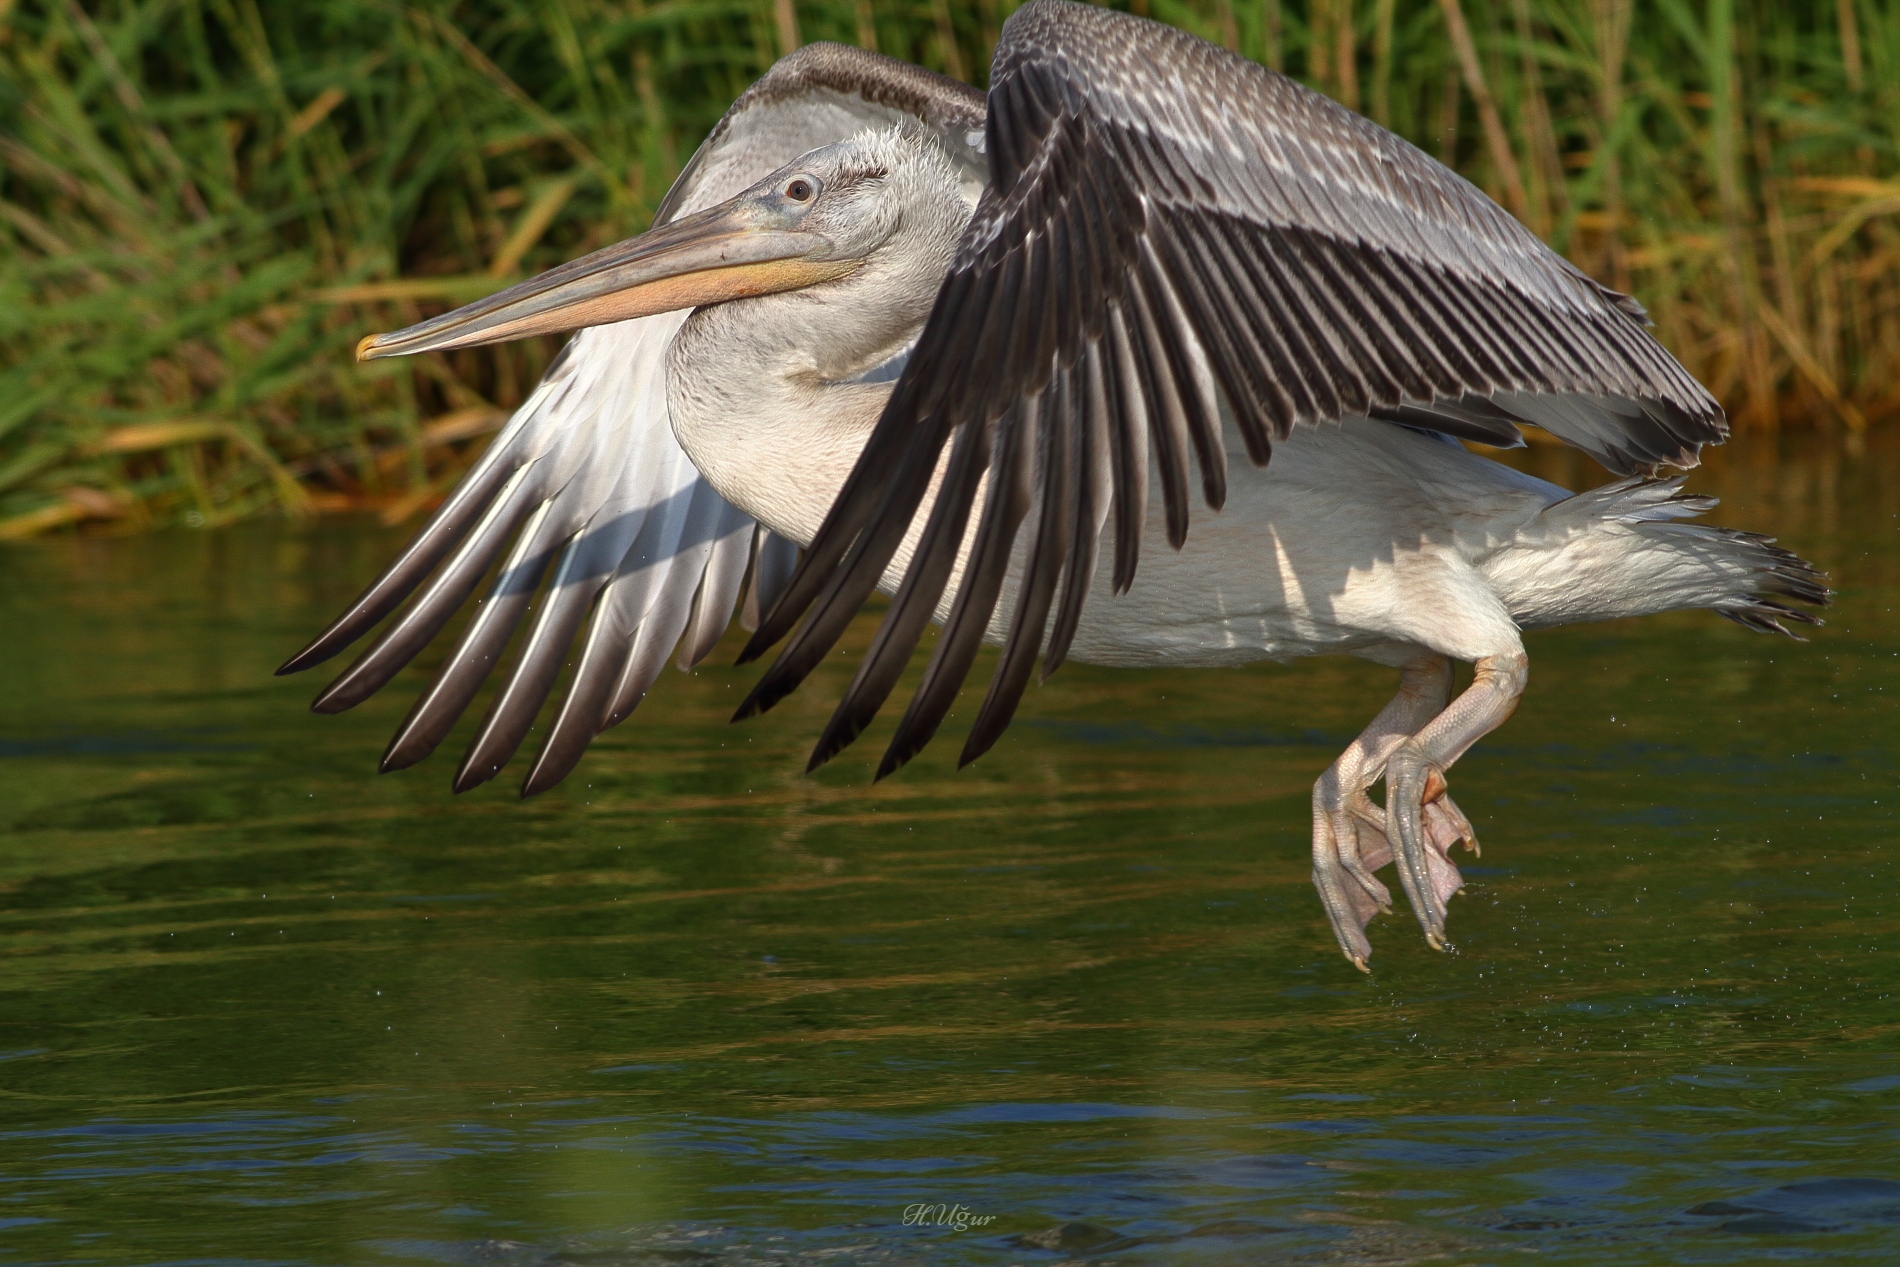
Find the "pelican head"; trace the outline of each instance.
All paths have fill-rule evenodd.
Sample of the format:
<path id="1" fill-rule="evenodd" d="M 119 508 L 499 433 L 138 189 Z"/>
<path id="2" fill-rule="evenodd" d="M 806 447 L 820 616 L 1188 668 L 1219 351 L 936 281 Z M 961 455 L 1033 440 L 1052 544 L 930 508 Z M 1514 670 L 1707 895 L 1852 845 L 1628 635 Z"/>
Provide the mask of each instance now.
<path id="1" fill-rule="evenodd" d="M 934 144 L 911 128 L 870 131 L 807 153 L 725 202 L 671 221 L 463 307 L 394 333 L 368 336 L 356 348 L 359 360 L 475 346 L 836 283 L 878 263 L 923 271 L 932 290 L 947 269 L 954 242 L 969 214 L 950 165 Z"/>

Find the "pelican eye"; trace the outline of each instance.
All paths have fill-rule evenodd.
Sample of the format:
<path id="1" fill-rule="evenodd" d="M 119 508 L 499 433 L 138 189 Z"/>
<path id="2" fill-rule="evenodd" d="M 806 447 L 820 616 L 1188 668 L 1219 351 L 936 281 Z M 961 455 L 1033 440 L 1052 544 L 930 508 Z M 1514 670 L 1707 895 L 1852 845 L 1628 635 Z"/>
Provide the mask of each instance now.
<path id="1" fill-rule="evenodd" d="M 809 202 L 816 196 L 817 188 L 814 181 L 805 177 L 795 177 L 787 183 L 783 191 L 784 195 L 794 202 L 803 203 Z"/>

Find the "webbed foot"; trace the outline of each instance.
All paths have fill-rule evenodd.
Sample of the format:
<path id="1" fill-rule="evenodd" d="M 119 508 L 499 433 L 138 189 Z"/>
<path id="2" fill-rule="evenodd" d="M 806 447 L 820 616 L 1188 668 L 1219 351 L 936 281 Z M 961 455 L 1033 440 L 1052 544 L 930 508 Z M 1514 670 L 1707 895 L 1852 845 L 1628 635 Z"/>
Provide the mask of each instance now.
<path id="1" fill-rule="evenodd" d="M 1527 680 L 1528 660 L 1521 652 L 1479 659 L 1471 686 L 1416 734 L 1399 744 L 1386 763 L 1388 835 L 1395 838 L 1400 878 L 1428 943 L 1440 950 L 1452 949 L 1445 937 L 1446 902 L 1463 885 L 1447 855 L 1450 844 L 1463 840 L 1476 852 L 1476 838 L 1467 819 L 1447 797 L 1444 773 L 1476 740 L 1503 723 L 1513 712 Z"/>
<path id="2" fill-rule="evenodd" d="M 1388 814 L 1363 792 L 1344 797 L 1338 806 L 1323 804 L 1316 787 L 1314 825 L 1314 881 L 1345 957 L 1363 972 L 1372 949 L 1364 931 L 1373 916 L 1391 911 L 1390 891 L 1373 874 L 1393 861 L 1396 852 L 1390 840 Z M 1465 815 L 1450 798 L 1439 775 L 1435 792 L 1423 802 L 1421 819 L 1430 887 L 1440 906 L 1463 887 L 1462 877 L 1449 855 L 1452 848 L 1461 843 L 1475 854 L 1479 848 L 1475 833 Z"/>

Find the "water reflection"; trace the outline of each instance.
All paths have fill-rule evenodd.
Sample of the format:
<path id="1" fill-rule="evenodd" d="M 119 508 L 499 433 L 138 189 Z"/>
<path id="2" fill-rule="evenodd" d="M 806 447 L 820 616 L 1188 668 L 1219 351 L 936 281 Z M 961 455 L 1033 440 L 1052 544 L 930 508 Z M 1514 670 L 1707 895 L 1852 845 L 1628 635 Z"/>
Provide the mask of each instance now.
<path id="1" fill-rule="evenodd" d="M 1453 913 L 1459 956 L 1426 951 L 1404 913 L 1374 923 L 1381 957 L 1370 980 L 1340 962 L 1306 880 L 1307 785 L 1391 689 L 1387 672 L 1345 661 L 1207 674 L 1063 669 L 990 757 L 958 775 L 951 741 L 875 788 L 866 755 L 803 777 L 801 756 L 843 683 L 844 664 L 759 723 L 723 724 L 749 669 L 671 675 L 563 788 L 525 805 L 497 786 L 451 799 L 446 761 L 380 779 L 368 772 L 406 704 L 397 692 L 341 719 L 304 713 L 314 682 L 271 680 L 268 669 L 354 592 L 394 543 L 350 526 L 30 544 L 0 556 L 9 688 L 0 721 L 8 848 L 0 856 L 0 1252 L 13 1262 L 834 1263 L 1489 1261 L 1523 1252 L 1582 1263 L 1892 1260 L 1900 1217 L 1893 834 L 1900 451 L 1883 436 L 1859 454 L 1794 436 L 1730 449 L 1697 478 L 1730 524 L 1778 534 L 1831 571 L 1842 599 L 1805 647 L 1692 615 L 1534 636 L 1532 691 L 1514 721 L 1460 764 L 1459 796 L 1488 845 Z M 1565 451 L 1532 449 L 1519 460 L 1576 486 Z M 968 1212 L 972 1221 L 903 1221 L 912 1205 Z"/>

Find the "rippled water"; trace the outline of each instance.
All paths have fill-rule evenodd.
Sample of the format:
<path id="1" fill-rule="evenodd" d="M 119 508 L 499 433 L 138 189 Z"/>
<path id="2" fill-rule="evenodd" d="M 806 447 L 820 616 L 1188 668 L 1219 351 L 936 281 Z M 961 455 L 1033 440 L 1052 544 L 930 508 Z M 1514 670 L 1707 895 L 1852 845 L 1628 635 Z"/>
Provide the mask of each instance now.
<path id="1" fill-rule="evenodd" d="M 959 775 L 950 735 L 895 780 L 867 786 L 877 735 L 813 778 L 798 772 L 847 662 L 758 723 L 724 724 L 750 669 L 671 675 L 562 790 L 523 805 L 501 784 L 452 799 L 449 754 L 395 777 L 370 772 L 408 699 L 392 693 L 339 720 L 303 711 L 319 679 L 272 680 L 268 671 L 354 592 L 402 534 L 339 525 L 17 545 L 0 554 L 0 816 L 0 1263 L 1355 1263 L 1895 1261 L 1900 1258 L 1900 1070 L 1895 805 L 1900 802 L 1900 450 L 1891 440 L 1857 456 L 1808 436 L 1731 451 L 1697 481 L 1726 498 L 1725 522 L 1775 532 L 1831 570 L 1842 595 L 1827 627 L 1802 646 L 1695 614 L 1533 636 L 1531 693 L 1511 724 L 1458 765 L 1452 782 L 1488 846 L 1452 916 L 1457 955 L 1427 950 L 1405 910 L 1374 922 L 1375 972 L 1363 978 L 1338 956 L 1307 880 L 1308 784 L 1391 691 L 1390 672 L 1348 661 L 1189 674 L 1064 668 L 990 757 Z"/>

